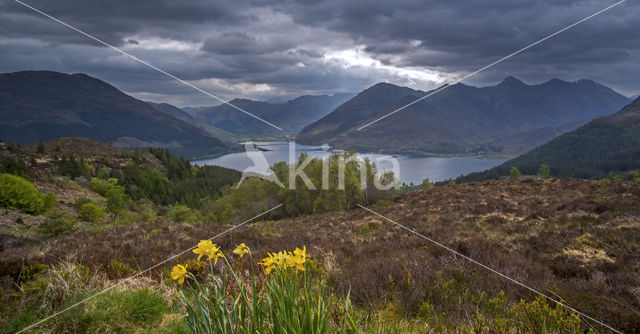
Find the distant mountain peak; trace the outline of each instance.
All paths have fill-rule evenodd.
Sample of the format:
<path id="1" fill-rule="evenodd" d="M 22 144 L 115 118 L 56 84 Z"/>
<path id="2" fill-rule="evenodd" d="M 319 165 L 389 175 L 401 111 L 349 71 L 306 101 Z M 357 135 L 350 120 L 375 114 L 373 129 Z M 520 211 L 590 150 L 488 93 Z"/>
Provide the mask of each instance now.
<path id="1" fill-rule="evenodd" d="M 556 77 L 552 78 L 546 82 L 547 84 L 551 83 L 552 84 L 567 83 L 567 82 L 563 80 Z"/>
<path id="2" fill-rule="evenodd" d="M 391 83 L 387 82 L 380 82 L 370 87 L 369 88 L 369 89 L 373 88 L 390 87 L 395 87 L 399 88 L 402 86 L 395 85 Z"/>
<path id="3" fill-rule="evenodd" d="M 599 82 L 591 80 L 592 79 L 579 79 L 581 80 L 576 80 L 576 84 L 581 85 L 599 86 L 601 86 Z"/>
<path id="4" fill-rule="evenodd" d="M 526 86 L 526 84 L 520 80 L 514 77 L 509 75 L 503 79 L 499 85 L 500 86 L 506 86 L 504 85 L 511 86 Z"/>

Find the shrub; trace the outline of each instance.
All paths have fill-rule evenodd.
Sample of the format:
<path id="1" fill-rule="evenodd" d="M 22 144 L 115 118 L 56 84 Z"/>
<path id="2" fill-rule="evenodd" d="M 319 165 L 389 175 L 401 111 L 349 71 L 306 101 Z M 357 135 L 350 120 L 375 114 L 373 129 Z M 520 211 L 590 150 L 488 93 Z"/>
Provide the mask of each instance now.
<path id="1" fill-rule="evenodd" d="M 83 205 L 87 203 L 96 203 L 89 198 L 81 196 L 83 197 L 78 197 L 75 201 L 74 205 L 76 209 L 78 209 Z"/>
<path id="2" fill-rule="evenodd" d="M 56 210 L 50 213 L 49 213 L 44 222 L 40 227 L 40 231 L 46 236 L 51 237 L 57 237 L 61 235 L 72 231 L 76 223 L 77 219 L 69 214 L 60 210 Z"/>
<path id="3" fill-rule="evenodd" d="M 57 200 L 54 194 L 52 193 L 46 193 L 43 197 L 44 205 L 44 209 L 46 210 L 56 206 L 57 204 Z"/>
<path id="4" fill-rule="evenodd" d="M 121 220 L 127 223 L 152 222 L 156 222 L 158 218 L 158 213 L 157 215 L 156 209 L 151 201 L 144 199 L 143 200 L 133 201 L 129 201 L 126 209 L 121 211 L 120 216 Z"/>
<path id="5" fill-rule="evenodd" d="M 540 330 L 543 332 L 561 332 L 565 331 L 574 332 L 580 332 L 580 316 L 571 312 L 560 306 L 552 307 L 547 303 L 544 297 L 538 296 L 535 300 L 529 303 L 522 301 L 512 309 L 516 319 L 522 320 L 522 329 L 526 331 L 530 331 Z"/>
<path id="6" fill-rule="evenodd" d="M 91 223 L 104 223 L 106 218 L 106 214 L 105 214 L 104 210 L 94 203 L 89 202 L 81 205 L 78 210 L 79 219 L 86 222 Z"/>
<path id="7" fill-rule="evenodd" d="M 96 176 L 98 179 L 107 180 L 109 177 L 109 171 L 107 168 L 103 167 L 99 169 L 96 175 Z"/>
<path id="8" fill-rule="evenodd" d="M 107 179 L 93 178 L 92 178 L 90 182 L 91 186 L 91 189 L 97 193 L 103 196 L 106 196 L 106 193 L 118 184 L 118 180 L 114 178 Z"/>
<path id="9" fill-rule="evenodd" d="M 191 209 L 188 207 L 184 205 L 174 205 L 171 210 L 171 217 L 173 221 L 178 222 L 190 222 L 194 220 L 195 220 L 195 216 Z"/>
<path id="10" fill-rule="evenodd" d="M 55 198 L 52 193 L 44 196 L 40 193 L 32 183 L 20 177 L 9 174 L 2 174 L 0 177 L 0 205 L 11 209 L 22 210 L 28 213 L 38 214 L 54 204 L 55 204 Z"/>

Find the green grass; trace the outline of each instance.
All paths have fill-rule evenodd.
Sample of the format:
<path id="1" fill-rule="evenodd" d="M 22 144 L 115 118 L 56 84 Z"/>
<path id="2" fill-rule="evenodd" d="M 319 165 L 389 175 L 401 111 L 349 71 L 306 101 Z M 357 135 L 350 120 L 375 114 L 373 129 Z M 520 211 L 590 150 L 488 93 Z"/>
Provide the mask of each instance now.
<path id="1" fill-rule="evenodd" d="M 125 289 L 121 291 L 114 290 L 94 296 L 105 287 L 100 286 L 87 268 L 71 264 L 62 264 L 48 269 L 42 265 L 25 267 L 25 281 L 21 285 L 21 291 L 0 295 L 2 303 L 12 305 L 8 308 L 0 308 L 0 333 L 15 333 L 54 313 L 67 309 L 66 311 L 31 330 L 34 333 L 133 333 L 156 328 L 166 333 L 184 333 L 184 323 L 181 316 L 172 308 L 170 298 L 164 295 L 152 286 L 140 289 Z"/>
<path id="2" fill-rule="evenodd" d="M 57 326 L 55 332 L 82 332 L 95 333 L 99 332 L 112 333 L 134 333 L 139 329 L 152 327 L 161 322 L 163 315 L 173 312 L 168 301 L 159 292 L 146 288 L 138 290 L 127 290 L 120 292 L 109 292 L 99 296 L 64 313 L 54 322 Z M 87 298 L 91 293 L 77 293 L 70 298 L 60 307 L 63 309 Z"/>

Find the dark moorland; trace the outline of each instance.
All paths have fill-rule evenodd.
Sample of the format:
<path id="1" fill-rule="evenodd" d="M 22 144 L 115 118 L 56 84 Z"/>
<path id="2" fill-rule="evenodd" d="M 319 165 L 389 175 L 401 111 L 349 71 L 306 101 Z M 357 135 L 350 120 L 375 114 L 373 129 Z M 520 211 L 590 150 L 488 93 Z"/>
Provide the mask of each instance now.
<path id="1" fill-rule="evenodd" d="M 530 179 L 515 181 L 506 180 L 443 186 L 415 192 L 379 202 L 370 208 L 453 249 L 626 332 L 640 331 L 638 261 L 640 233 L 640 188 L 637 181 L 591 181 L 571 179 Z M 227 250 L 244 241 L 257 259 L 272 249 L 288 249 L 305 244 L 313 260 L 321 264 L 322 274 L 336 291 L 344 296 L 348 291 L 355 306 L 372 310 L 383 321 L 397 323 L 397 332 L 422 332 L 426 327 L 437 330 L 462 330 L 471 323 L 478 328 L 495 328 L 492 322 L 513 316 L 508 311 L 521 299 L 534 302 L 535 295 L 362 209 L 290 219 L 265 220 L 247 225 L 214 241 Z M 14 283 L 31 288 L 34 296 L 5 292 L 3 305 L 23 305 L 26 313 L 38 292 L 23 270 L 41 265 L 55 266 L 68 262 L 95 273 L 92 280 L 79 282 L 47 305 L 55 310 L 79 292 L 107 286 L 222 231 L 230 226 L 223 223 L 178 223 L 167 218 L 79 230 L 52 239 L 44 237 L 36 231 L 8 222 L 6 211 L 2 218 L 4 227 L 0 267 L 5 291 L 13 291 Z M 128 284 L 129 288 L 145 286 L 170 296 L 176 292 L 165 286 L 170 266 L 162 266 Z M 71 318 L 60 317 L 49 324 L 61 331 L 74 328 Z M 93 305 L 72 314 L 75 320 L 92 316 Z M 16 319 L 12 308 L 2 310 L 5 319 Z M 582 328 L 603 329 L 583 319 Z M 279 219 L 285 212 L 277 211 L 265 219 Z M 12 209 L 8 216 L 15 220 L 16 214 Z M 157 326 L 170 326 L 162 320 Z"/>

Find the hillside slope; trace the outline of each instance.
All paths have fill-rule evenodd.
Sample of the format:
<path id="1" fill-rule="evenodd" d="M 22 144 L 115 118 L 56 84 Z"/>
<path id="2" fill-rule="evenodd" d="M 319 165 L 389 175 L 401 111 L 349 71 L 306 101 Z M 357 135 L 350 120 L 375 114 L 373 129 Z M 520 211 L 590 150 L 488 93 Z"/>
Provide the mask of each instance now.
<path id="1" fill-rule="evenodd" d="M 547 179 L 543 180 L 511 181 L 505 180 L 439 187 L 400 196 L 389 202 L 371 206 L 373 210 L 525 284 L 539 291 L 549 291 L 569 305 L 624 332 L 634 333 L 640 329 L 640 317 L 636 311 L 640 305 L 637 295 L 639 238 L 640 188 L 632 182 L 603 182 L 580 180 Z M 363 209 L 345 211 L 273 221 L 273 215 L 263 221 L 248 224 L 213 241 L 235 261 L 230 251 L 240 242 L 246 242 L 257 262 L 266 252 L 304 245 L 338 295 L 350 293 L 353 302 L 362 307 L 395 305 L 384 310 L 402 320 L 409 316 L 423 326 L 461 326 L 468 323 L 477 312 L 488 312 L 481 305 L 490 301 L 492 313 L 484 313 L 490 323 L 509 307 L 523 299 L 531 302 L 537 295 L 473 264 Z M 87 230 L 65 236 L 57 240 L 39 240 L 32 236 L 0 235 L 0 240 L 6 246 L 0 250 L 0 272 L 8 283 L 17 278 L 22 265 L 32 263 L 55 264 L 72 256 L 78 264 L 105 271 L 118 278 L 111 268 L 114 260 L 131 268 L 146 268 L 171 254 L 175 254 L 229 228 L 226 224 L 182 224 L 162 219 L 157 221 L 115 226 L 109 229 Z M 147 286 L 158 284 L 173 263 L 144 274 Z M 503 291 L 507 303 L 495 302 Z"/>
<path id="2" fill-rule="evenodd" d="M 540 165 L 544 163 L 551 166 L 551 175 L 561 177 L 598 178 L 611 173 L 640 169 L 640 97 L 613 115 L 594 120 L 574 131 L 562 135 L 546 144 L 534 149 L 527 153 L 511 160 L 507 161 L 501 165 L 487 171 L 475 173 L 462 177 L 458 181 L 465 182 L 495 178 L 506 175 L 511 167 L 516 167 L 526 174 L 535 174 Z"/>
<path id="3" fill-rule="evenodd" d="M 67 74 L 45 71 L 25 71 L 21 72 L 0 74 L 0 133 L 3 140 L 24 143 L 33 143 L 39 140 L 49 140 L 61 137 L 85 137 L 122 147 L 158 147 L 167 148 L 175 153 L 192 157 L 218 155 L 228 152 L 228 146 L 187 122 L 156 110 L 147 103 L 136 99 L 123 93 L 107 83 L 83 74 Z"/>
<path id="4" fill-rule="evenodd" d="M 357 95 L 320 120 L 305 127 L 295 139 L 303 143 L 315 144 L 328 143 L 343 148 L 357 148 L 367 150 L 410 151 L 441 153 L 499 152 L 520 153 L 531 145 L 510 145 L 509 137 L 524 135 L 529 137 L 532 145 L 538 145 L 549 139 L 551 134 L 558 133 L 565 129 L 572 129 L 602 114 L 614 112 L 629 102 L 627 98 L 604 86 L 589 80 L 570 82 L 554 79 L 535 85 L 528 85 L 512 77 L 508 77 L 496 86 L 478 88 L 461 84 L 454 85 L 391 116 L 358 131 L 358 128 L 429 93 L 387 84 L 377 84 Z M 531 136 L 532 132 L 541 131 L 538 135 Z M 550 127 L 561 131 L 547 131 Z"/>
<path id="5" fill-rule="evenodd" d="M 185 111 L 179 108 L 167 103 L 162 103 L 146 102 L 156 110 L 164 113 L 179 119 L 189 122 L 194 122 L 195 118 L 191 115 Z"/>

